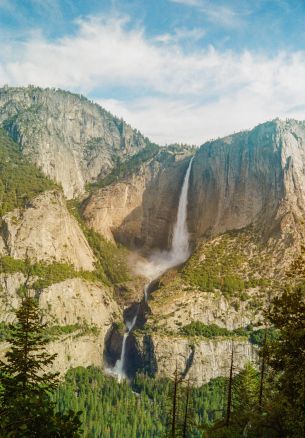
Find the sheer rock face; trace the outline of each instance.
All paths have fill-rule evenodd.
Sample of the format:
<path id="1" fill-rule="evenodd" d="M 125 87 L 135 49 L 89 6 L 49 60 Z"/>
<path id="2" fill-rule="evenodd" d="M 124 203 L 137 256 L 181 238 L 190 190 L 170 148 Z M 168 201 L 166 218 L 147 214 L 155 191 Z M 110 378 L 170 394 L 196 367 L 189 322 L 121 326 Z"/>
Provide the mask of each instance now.
<path id="1" fill-rule="evenodd" d="M 264 240 L 282 237 L 286 241 L 283 246 L 289 246 L 289 240 L 293 233 L 296 243 L 301 240 L 303 231 L 297 226 L 304 213 L 305 177 L 305 123 L 294 121 L 283 122 L 276 120 L 258 126 L 251 131 L 243 132 L 218 140 L 204 144 L 197 152 L 194 159 L 190 179 L 188 214 L 187 220 L 193 246 L 202 238 L 206 239 L 231 230 L 238 230 L 253 224 L 259 229 Z M 139 175 L 101 189 L 90 198 L 85 210 L 85 215 L 91 226 L 107 237 L 114 235 L 125 244 L 132 246 L 135 242 L 146 251 L 155 248 L 165 249 L 170 245 L 172 228 L 175 222 L 180 191 L 189 158 L 158 167 L 154 161 L 143 166 Z"/>
<path id="2" fill-rule="evenodd" d="M 175 373 L 176 365 L 179 372 L 195 386 L 200 386 L 213 378 L 221 376 L 227 375 L 230 368 L 230 364 L 232 347 L 232 340 L 218 339 L 219 340 L 203 339 L 197 339 L 195 343 L 191 343 L 188 339 L 176 337 L 169 338 L 161 335 L 154 335 L 152 338 L 148 337 L 138 338 L 137 346 L 144 362 L 144 366 L 151 372 L 160 377 L 168 377 L 172 379 Z M 242 340 L 234 340 L 234 363 L 235 369 L 241 370 L 247 362 L 256 363 L 258 358 L 257 350 L 254 346 L 247 342 Z"/>
<path id="3" fill-rule="evenodd" d="M 251 224 L 259 225 L 267 238 L 277 233 L 281 233 L 288 226 L 287 215 L 294 215 L 293 221 L 304 214 L 305 176 L 305 123 L 293 121 L 283 122 L 277 120 L 259 126 L 251 131 L 237 134 L 203 145 L 198 152 L 194 160 L 189 197 L 189 211 L 188 222 L 194 241 L 200 237 L 208 237 L 217 235 L 229 230 L 241 229 Z"/>
<path id="4" fill-rule="evenodd" d="M 113 116 L 98 105 L 93 103 L 81 96 L 58 90 L 48 89 L 44 90 L 32 87 L 24 88 L 5 88 L 0 89 L 0 123 L 17 143 L 21 145 L 24 154 L 47 175 L 62 185 L 66 197 L 71 198 L 84 192 L 85 183 L 93 180 L 99 176 L 103 177 L 109 173 L 119 159 L 123 159 L 140 151 L 146 144 L 146 140 L 138 131 L 134 130 L 124 122 Z"/>
<path id="5" fill-rule="evenodd" d="M 81 326 L 94 326 L 108 329 L 113 321 L 120 317 L 121 313 L 119 307 L 112 297 L 111 292 L 107 287 L 100 284 L 91 283 L 79 278 L 72 278 L 52 285 L 41 290 L 38 297 L 39 305 L 43 313 L 43 318 L 44 322 L 50 325 L 57 325 L 64 326 L 77 324 Z M 0 274 L 0 285 L 2 293 L 0 297 L 0 321 L 7 322 L 12 322 L 16 319 L 14 311 L 18 308 L 21 302 L 21 298 L 18 293 L 18 289 L 26 280 L 23 274 L 18 272 L 10 274 Z"/>
<path id="6" fill-rule="evenodd" d="M 0 255 L 7 255 L 19 259 L 24 259 L 27 257 L 31 260 L 37 260 L 49 262 L 53 261 L 71 263 L 78 270 L 82 269 L 92 271 L 94 268 L 94 255 L 84 235 L 77 222 L 70 214 L 66 207 L 63 195 L 57 191 L 49 191 L 40 195 L 30 202 L 25 209 L 17 209 L 5 215 L 2 219 L 2 224 L 0 234 L 2 238 L 2 246 L 0 243 Z"/>
<path id="7" fill-rule="evenodd" d="M 98 190 L 92 194 L 85 204 L 84 211 L 84 216 L 88 224 L 107 239 L 114 239 L 130 247 L 148 251 L 153 248 L 167 249 L 170 245 L 172 229 L 176 219 L 180 190 L 186 168 L 188 164 L 190 151 L 186 149 L 180 156 L 168 151 L 162 151 L 157 157 L 142 165 L 136 175 L 132 175 L 119 182 Z"/>

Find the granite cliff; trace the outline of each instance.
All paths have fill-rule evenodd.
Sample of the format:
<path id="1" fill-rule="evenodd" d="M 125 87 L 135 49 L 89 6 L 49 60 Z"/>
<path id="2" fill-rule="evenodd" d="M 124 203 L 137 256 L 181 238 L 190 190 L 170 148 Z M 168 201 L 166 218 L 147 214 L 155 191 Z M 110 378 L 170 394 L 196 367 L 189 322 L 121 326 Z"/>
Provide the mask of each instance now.
<path id="1" fill-rule="evenodd" d="M 85 184 L 108 174 L 115 166 L 117 162 L 135 154 L 151 143 L 137 131 L 133 129 L 123 121 L 113 116 L 98 105 L 91 102 L 82 96 L 54 89 L 43 89 L 30 86 L 26 88 L 15 88 L 5 87 L 0 89 L 0 123 L 15 141 L 20 144 L 24 155 L 35 164 L 48 176 L 62 185 L 66 197 L 71 198 L 84 192 Z"/>
<path id="2" fill-rule="evenodd" d="M 137 131 L 85 98 L 58 90 L 45 90 L 29 88 L 4 88 L 0 90 L 0 125 L 12 139 L 21 156 L 19 167 L 25 162 L 32 162 L 47 176 L 61 185 L 64 191 L 46 182 L 37 193 L 31 189 L 25 197 L 21 190 L 12 190 L 22 201 L 6 202 L 0 228 L 0 247 L 1 323 L 13 322 L 12 310 L 20 303 L 19 288 L 25 281 L 29 265 L 32 270 L 30 286 L 38 298 L 46 319 L 56 334 L 50 341 L 50 349 L 59 353 L 56 367 L 62 372 L 75 365 L 102 364 L 104 352 L 106 362 L 112 366 L 120 356 L 124 329 L 121 324 L 132 317 L 139 309 L 139 318 L 126 344 L 127 371 L 131 374 L 140 368 L 159 375 L 172 376 L 176 361 L 182 373 L 188 374 L 196 385 L 222 374 L 227 367 L 233 338 L 239 354 L 238 365 L 242 366 L 247 360 L 256 361 L 256 347 L 249 342 L 248 333 L 262 326 L 262 310 L 266 302 L 284 285 L 296 280 L 288 273 L 303 261 L 305 174 L 305 123 L 292 120 L 267 122 L 251 130 L 206 143 L 196 150 L 178 145 L 165 148 L 153 145 Z M 170 248 L 182 183 L 192 155 L 194 156 L 189 182 L 187 219 L 192 255 L 184 264 L 168 271 L 149 285 L 148 301 L 137 305 L 143 295 L 146 270 L 134 272 L 134 265 Z M 227 331 L 225 336 L 206 337 L 199 333 L 186 332 L 192 322 L 200 327 L 215 325 Z M 123 269 L 122 258 L 130 264 L 128 275 L 119 275 Z M 73 208 L 67 208 L 66 199 L 78 198 Z M 247 329 L 247 335 L 236 337 L 235 330 Z M 129 248 L 122 256 L 117 256 L 122 250 L 116 243 Z M 11 181 L 3 180 L 4 194 Z M 0 349 L 8 348 L 4 342 Z"/>

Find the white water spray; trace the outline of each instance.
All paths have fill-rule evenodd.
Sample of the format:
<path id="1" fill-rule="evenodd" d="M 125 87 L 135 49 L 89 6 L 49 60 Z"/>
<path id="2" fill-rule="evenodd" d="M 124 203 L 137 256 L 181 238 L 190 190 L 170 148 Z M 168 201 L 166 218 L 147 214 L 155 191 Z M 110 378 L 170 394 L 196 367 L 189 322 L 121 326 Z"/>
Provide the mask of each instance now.
<path id="1" fill-rule="evenodd" d="M 187 213 L 188 197 L 189 181 L 192 164 L 194 156 L 192 157 L 188 166 L 184 179 L 180 195 L 177 213 L 177 219 L 173 231 L 173 235 L 171 249 L 168 251 L 159 251 L 154 253 L 147 262 L 142 262 L 138 263 L 137 269 L 139 273 L 147 277 L 149 281 L 144 288 L 144 300 L 147 301 L 148 297 L 148 291 L 150 283 L 169 269 L 182 263 L 190 256 L 189 241 L 189 235 L 187 225 Z M 126 352 L 126 342 L 129 335 L 135 326 L 140 305 L 138 309 L 132 321 L 130 322 L 126 321 L 126 331 L 123 338 L 121 355 L 119 361 L 118 359 L 111 373 L 117 374 L 119 381 L 126 376 L 124 368 Z"/>

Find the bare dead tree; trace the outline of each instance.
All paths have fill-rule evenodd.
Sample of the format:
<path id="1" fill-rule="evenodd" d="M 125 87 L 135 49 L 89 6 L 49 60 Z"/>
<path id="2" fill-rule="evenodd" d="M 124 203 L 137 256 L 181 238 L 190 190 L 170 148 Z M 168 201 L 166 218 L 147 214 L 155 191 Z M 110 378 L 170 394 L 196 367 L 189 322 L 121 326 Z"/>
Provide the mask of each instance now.
<path id="1" fill-rule="evenodd" d="M 234 360 L 234 344 L 232 339 L 231 359 L 230 366 L 230 370 L 228 386 L 227 402 L 226 421 L 226 426 L 229 426 L 230 419 L 232 407 L 232 392 L 233 380 Z"/>
<path id="2" fill-rule="evenodd" d="M 266 364 L 267 356 L 267 350 L 266 352 L 267 344 L 267 329 L 265 329 L 263 345 L 261 350 L 262 352 L 262 357 L 261 366 L 260 377 L 259 396 L 259 406 L 261 410 L 263 406 L 263 395 L 264 391 L 265 375 Z"/>
<path id="3" fill-rule="evenodd" d="M 184 413 L 184 417 L 182 434 L 183 438 L 186 438 L 188 423 L 189 402 L 190 388 L 190 381 L 188 378 L 188 381 L 186 391 L 186 397 Z"/>
<path id="4" fill-rule="evenodd" d="M 177 398 L 178 386 L 179 380 L 178 382 L 178 377 L 177 362 L 176 365 L 174 377 L 174 385 L 173 389 L 172 406 L 172 412 L 171 431 L 171 437 L 174 438 L 175 438 L 176 434 L 176 430 L 177 410 Z"/>

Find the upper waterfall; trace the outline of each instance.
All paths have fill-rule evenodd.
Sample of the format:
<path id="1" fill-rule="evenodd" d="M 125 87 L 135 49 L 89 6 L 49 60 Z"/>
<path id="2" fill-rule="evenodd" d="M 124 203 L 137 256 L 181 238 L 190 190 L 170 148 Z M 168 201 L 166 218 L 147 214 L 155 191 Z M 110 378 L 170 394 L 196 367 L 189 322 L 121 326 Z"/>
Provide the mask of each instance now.
<path id="1" fill-rule="evenodd" d="M 190 254 L 189 245 L 189 236 L 187 224 L 187 215 L 188 197 L 189 181 L 192 164 L 194 157 L 191 158 L 191 159 L 185 175 L 179 201 L 177 215 L 177 219 L 176 223 L 174 227 L 172 243 L 171 251 L 173 259 L 179 263 L 184 261 L 188 258 Z"/>
<path id="2" fill-rule="evenodd" d="M 162 275 L 165 271 L 186 261 L 190 255 L 189 240 L 189 236 L 187 224 L 187 211 L 188 201 L 189 181 L 194 157 L 192 157 L 189 163 L 184 179 L 180 194 L 176 221 L 174 226 L 171 247 L 169 251 L 156 251 L 152 254 L 147 262 L 142 262 L 137 265 L 138 271 L 148 277 L 151 281 Z"/>

